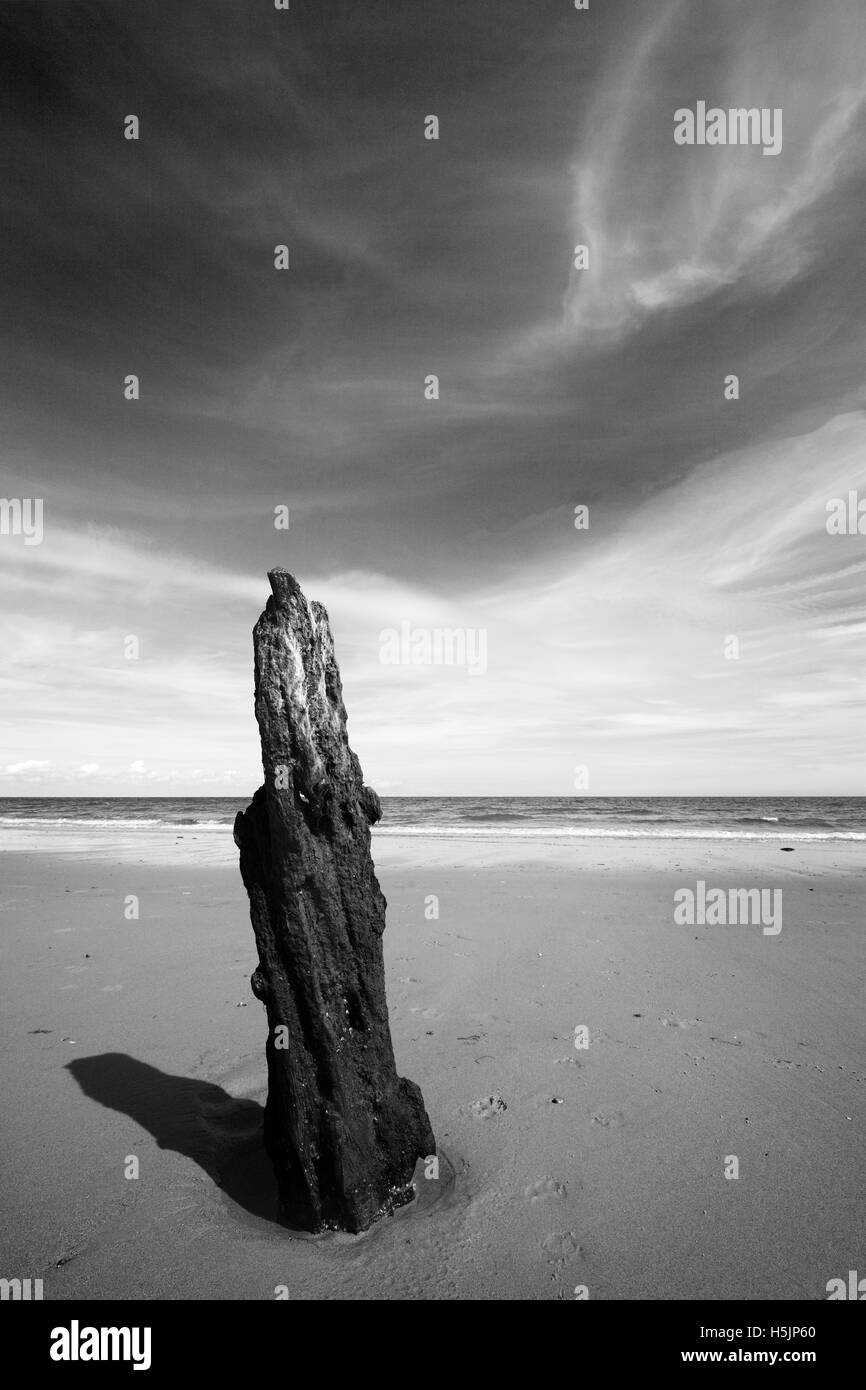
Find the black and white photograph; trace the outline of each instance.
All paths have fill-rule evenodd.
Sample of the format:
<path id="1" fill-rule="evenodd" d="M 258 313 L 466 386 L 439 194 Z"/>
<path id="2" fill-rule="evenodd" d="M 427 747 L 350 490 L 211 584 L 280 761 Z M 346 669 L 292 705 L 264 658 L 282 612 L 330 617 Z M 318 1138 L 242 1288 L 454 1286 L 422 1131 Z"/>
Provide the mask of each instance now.
<path id="1" fill-rule="evenodd" d="M 303 1336 L 297 1302 L 573 1302 L 555 1327 L 590 1339 L 614 1304 L 607 1345 L 629 1341 L 629 1305 L 678 1308 L 668 1362 L 822 1362 L 822 1327 L 852 1324 L 817 1303 L 866 1300 L 866 937 L 866 3 L 853 0 L 4 0 L 0 5 L 0 260 L 2 360 L 0 831 L 0 1294 L 8 1327 L 52 1303 L 28 1366 L 114 1361 L 159 1374 L 170 1367 L 158 1304 L 260 1303 L 262 1336 Z"/>

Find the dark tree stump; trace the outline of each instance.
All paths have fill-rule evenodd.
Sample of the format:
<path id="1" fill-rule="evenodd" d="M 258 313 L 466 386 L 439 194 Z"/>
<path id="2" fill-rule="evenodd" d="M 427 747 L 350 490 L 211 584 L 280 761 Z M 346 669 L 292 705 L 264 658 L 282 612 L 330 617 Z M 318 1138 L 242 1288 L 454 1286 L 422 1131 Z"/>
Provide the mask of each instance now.
<path id="1" fill-rule="evenodd" d="M 348 744 L 342 689 L 327 613 L 321 604 L 308 602 L 291 574 L 279 569 L 269 573 L 272 594 L 254 630 L 256 715 L 260 731 L 265 782 L 233 827 L 259 956 L 251 987 L 268 1011 L 268 1096 L 265 1114 L 265 1143 L 276 1172 L 281 1219 L 314 1232 L 329 1228 L 359 1231 L 413 1197 L 412 1178 L 417 1159 L 435 1153 L 435 1142 L 419 1088 L 396 1074 L 385 993 L 382 942 L 386 907 L 370 854 L 370 827 L 382 814 L 377 794 L 363 785 L 361 766 Z"/>

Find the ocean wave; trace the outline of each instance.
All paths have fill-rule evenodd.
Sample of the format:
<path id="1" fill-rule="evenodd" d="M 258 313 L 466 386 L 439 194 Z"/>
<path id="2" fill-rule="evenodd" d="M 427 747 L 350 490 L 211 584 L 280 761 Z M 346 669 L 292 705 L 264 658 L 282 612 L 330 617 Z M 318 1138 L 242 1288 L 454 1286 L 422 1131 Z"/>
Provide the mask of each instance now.
<path id="1" fill-rule="evenodd" d="M 812 829 L 818 829 L 823 828 L 830 829 L 834 828 L 834 822 L 821 817 L 813 815 L 806 810 L 799 820 L 786 817 L 783 823 L 790 826 L 801 825 L 807 825 Z M 734 824 L 745 825 L 770 823 L 775 824 L 782 822 L 782 817 L 765 815 L 745 815 L 731 818 Z"/>
<path id="2" fill-rule="evenodd" d="M 866 832 L 848 831 L 805 831 L 799 830 L 780 832 L 713 829 L 706 827 L 631 828 L 562 826 L 510 828 L 492 824 L 485 826 L 424 826 L 410 825 L 376 826 L 373 833 L 378 836 L 401 836 L 447 838 L 538 838 L 688 840 L 744 840 L 813 842 L 836 841 L 866 841 Z"/>
<path id="3" fill-rule="evenodd" d="M 866 841 L 866 830 L 849 829 L 815 815 L 804 814 L 800 820 L 785 811 L 782 816 L 750 815 L 724 817 L 727 824 L 719 825 L 697 819 L 689 823 L 670 816 L 649 821 L 637 815 L 624 824 L 586 810 L 587 822 L 569 821 L 568 814 L 553 808 L 536 815 L 502 811 L 497 807 L 483 817 L 477 809 L 455 816 L 454 809 L 416 819 L 402 808 L 393 807 L 394 821 L 390 821 L 387 807 L 384 821 L 373 828 L 375 836 L 392 837 L 526 840 L 553 839 L 565 840 L 754 841 L 805 843 Z M 105 807 L 100 805 L 101 815 L 30 815 L 25 812 L 0 815 L 0 830 L 19 831 L 32 827 L 34 833 L 57 839 L 64 831 L 79 837 L 87 832 L 124 834 L 149 833 L 158 836 L 221 833 L 230 836 L 237 808 L 201 808 L 198 818 L 186 805 L 182 810 L 159 807 L 161 814 L 137 815 L 104 815 Z"/>
<path id="4" fill-rule="evenodd" d="M 47 827 L 77 827 L 93 829 L 176 829 L 182 827 L 186 830 L 193 829 L 231 829 L 233 820 L 221 820 L 193 821 L 182 819 L 154 819 L 130 817 L 98 818 L 54 817 L 35 817 L 23 815 L 22 816 L 0 817 L 0 826 L 14 828 L 34 826 Z"/>

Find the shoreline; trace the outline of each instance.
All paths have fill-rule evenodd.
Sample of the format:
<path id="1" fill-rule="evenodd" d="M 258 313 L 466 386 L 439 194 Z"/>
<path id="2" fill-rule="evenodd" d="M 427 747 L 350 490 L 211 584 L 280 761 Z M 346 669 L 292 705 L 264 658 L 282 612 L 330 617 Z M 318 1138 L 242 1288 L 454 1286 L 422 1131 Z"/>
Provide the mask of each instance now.
<path id="1" fill-rule="evenodd" d="M 568 860 L 604 853 L 630 857 L 643 864 L 729 849 L 751 859 L 765 851 L 777 858 L 782 847 L 790 844 L 794 853 L 840 869 L 847 865 L 866 866 L 866 840 L 830 835 L 730 833 L 653 834 L 556 832 L 541 830 L 530 833 L 398 830 L 373 828 L 372 849 L 374 860 L 422 856 L 437 861 L 444 856 L 457 863 L 465 853 L 532 861 L 553 853 Z M 26 825 L 0 828 L 0 859 L 17 854 L 123 863 L 238 865 L 231 825 L 211 828 L 167 826 L 142 828 L 125 826 L 94 829 L 85 823 L 73 826 L 53 827 Z"/>

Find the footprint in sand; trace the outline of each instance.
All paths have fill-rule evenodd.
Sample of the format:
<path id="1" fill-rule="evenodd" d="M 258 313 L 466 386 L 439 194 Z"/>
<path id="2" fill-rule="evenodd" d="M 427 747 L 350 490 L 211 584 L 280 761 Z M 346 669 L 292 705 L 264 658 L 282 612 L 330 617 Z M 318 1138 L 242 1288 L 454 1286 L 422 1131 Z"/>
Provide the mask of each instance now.
<path id="1" fill-rule="evenodd" d="M 495 1094 L 478 1100 L 469 1106 L 470 1113 L 477 1118 L 485 1118 L 501 1114 L 507 1110 L 507 1105 L 500 1095 Z"/>
<path id="2" fill-rule="evenodd" d="M 592 1123 L 593 1123 L 605 1128 L 615 1128 L 622 1127 L 626 1122 L 623 1112 L 619 1110 L 608 1109 L 604 1109 L 595 1113 L 592 1117 Z"/>
<path id="3" fill-rule="evenodd" d="M 660 1018 L 661 1025 L 669 1028 L 688 1029 L 700 1023 L 702 1021 L 696 1018 L 690 1019 L 683 1019 L 673 1016 Z"/>
<path id="4" fill-rule="evenodd" d="M 420 1014 L 421 1018 L 429 1019 L 438 1018 L 442 1016 L 440 1012 L 432 1008 L 421 1009 L 420 1007 L 413 1007 L 409 1009 L 411 1014 Z"/>
<path id="5" fill-rule="evenodd" d="M 578 1058 L 569 1056 L 554 1059 L 553 1065 L 562 1065 L 580 1068 L 582 1064 Z"/>
<path id="6" fill-rule="evenodd" d="M 525 1188 L 524 1195 L 534 1202 L 549 1198 L 567 1198 L 567 1188 L 565 1184 L 557 1181 L 547 1175 Z"/>
<path id="7" fill-rule="evenodd" d="M 554 1263 L 562 1263 L 580 1252 L 581 1248 L 573 1230 L 560 1233 L 551 1233 L 541 1243 L 541 1248 L 548 1260 Z"/>

